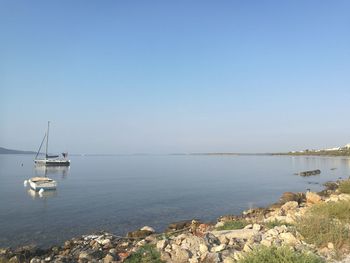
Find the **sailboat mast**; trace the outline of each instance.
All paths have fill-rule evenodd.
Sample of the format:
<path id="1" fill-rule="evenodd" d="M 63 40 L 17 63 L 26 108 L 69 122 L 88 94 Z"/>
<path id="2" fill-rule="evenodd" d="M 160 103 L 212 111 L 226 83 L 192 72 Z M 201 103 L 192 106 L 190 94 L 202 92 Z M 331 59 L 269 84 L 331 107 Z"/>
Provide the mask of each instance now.
<path id="1" fill-rule="evenodd" d="M 48 147 L 49 133 L 49 127 L 50 121 L 48 121 L 48 124 L 46 138 L 46 159 L 48 159 Z"/>

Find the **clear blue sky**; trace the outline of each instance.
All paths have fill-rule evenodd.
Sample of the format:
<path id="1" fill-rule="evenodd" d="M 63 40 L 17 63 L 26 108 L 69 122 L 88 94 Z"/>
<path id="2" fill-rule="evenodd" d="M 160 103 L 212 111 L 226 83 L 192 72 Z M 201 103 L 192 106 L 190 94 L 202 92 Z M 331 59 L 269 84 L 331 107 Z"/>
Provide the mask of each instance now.
<path id="1" fill-rule="evenodd" d="M 45 131 L 47 119 L 52 121 L 51 151 L 67 150 L 74 153 L 131 153 L 214 152 L 218 151 L 237 152 L 263 152 L 336 146 L 350 143 L 350 1 L 159 1 L 23 1 L 9 0 L 0 2 L 0 147 L 36 150 Z"/>

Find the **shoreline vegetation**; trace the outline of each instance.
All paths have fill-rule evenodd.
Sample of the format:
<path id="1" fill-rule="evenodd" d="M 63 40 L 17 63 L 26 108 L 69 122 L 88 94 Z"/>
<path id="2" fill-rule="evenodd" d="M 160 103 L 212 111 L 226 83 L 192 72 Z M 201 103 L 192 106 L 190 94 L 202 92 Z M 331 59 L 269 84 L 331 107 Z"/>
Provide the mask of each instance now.
<path id="1" fill-rule="evenodd" d="M 81 236 L 68 240 L 63 245 L 44 249 L 33 246 L 25 246 L 17 248 L 0 248 L 0 263 L 26 262 L 33 263 L 54 262 L 58 263 L 69 262 L 96 262 L 111 263 L 115 262 L 136 263 L 166 262 L 173 263 L 222 263 L 284 263 L 293 262 L 297 263 L 348 262 L 350 256 L 350 179 L 324 183 L 325 189 L 317 193 L 313 192 L 285 192 L 276 203 L 264 208 L 253 208 L 245 211 L 240 215 L 225 215 L 218 218 L 215 222 L 207 223 L 194 219 L 169 224 L 165 232 L 157 233 L 152 227 L 146 226 L 129 233 L 125 236 L 117 236 L 111 233 L 99 232 Z"/>

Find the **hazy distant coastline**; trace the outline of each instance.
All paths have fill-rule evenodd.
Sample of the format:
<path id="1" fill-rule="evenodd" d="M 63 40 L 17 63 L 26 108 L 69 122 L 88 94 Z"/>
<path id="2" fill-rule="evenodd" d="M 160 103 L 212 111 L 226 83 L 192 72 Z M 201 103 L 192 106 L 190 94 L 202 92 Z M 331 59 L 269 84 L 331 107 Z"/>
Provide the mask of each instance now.
<path id="1" fill-rule="evenodd" d="M 9 149 L 1 147 L 0 148 L 0 154 L 36 154 L 36 152 L 32 151 L 27 151 L 19 150 Z"/>
<path id="2" fill-rule="evenodd" d="M 84 154 L 69 154 L 75 156 L 118 156 L 118 155 L 122 156 L 127 155 L 138 156 L 161 155 L 167 155 L 182 156 L 186 155 L 191 156 L 277 156 L 281 155 L 294 156 L 350 156 L 350 146 L 346 145 L 345 147 L 339 147 L 330 149 L 316 150 L 291 151 L 287 152 L 269 153 L 250 153 L 228 152 L 207 152 L 199 153 L 201 152 L 185 153 L 180 153 L 158 154 L 144 153 L 122 154 L 96 154 L 92 153 Z M 0 154 L 37 154 L 33 151 L 28 151 L 9 149 L 0 146 Z"/>

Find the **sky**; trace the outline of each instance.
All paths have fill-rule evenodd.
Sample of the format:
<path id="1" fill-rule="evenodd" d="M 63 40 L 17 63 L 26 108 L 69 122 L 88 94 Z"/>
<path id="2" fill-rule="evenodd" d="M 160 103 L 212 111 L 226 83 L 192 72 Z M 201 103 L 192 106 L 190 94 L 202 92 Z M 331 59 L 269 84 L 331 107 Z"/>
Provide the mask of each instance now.
<path id="1" fill-rule="evenodd" d="M 1 0 L 0 5 L 0 147 L 36 151 L 46 130 L 47 120 L 51 121 L 50 152 L 130 154 L 135 153 L 243 152 L 271 152 L 332 147 L 350 143 L 350 1 L 299 0 L 279 1 L 187 1 L 132 1 L 33 1 Z"/>

